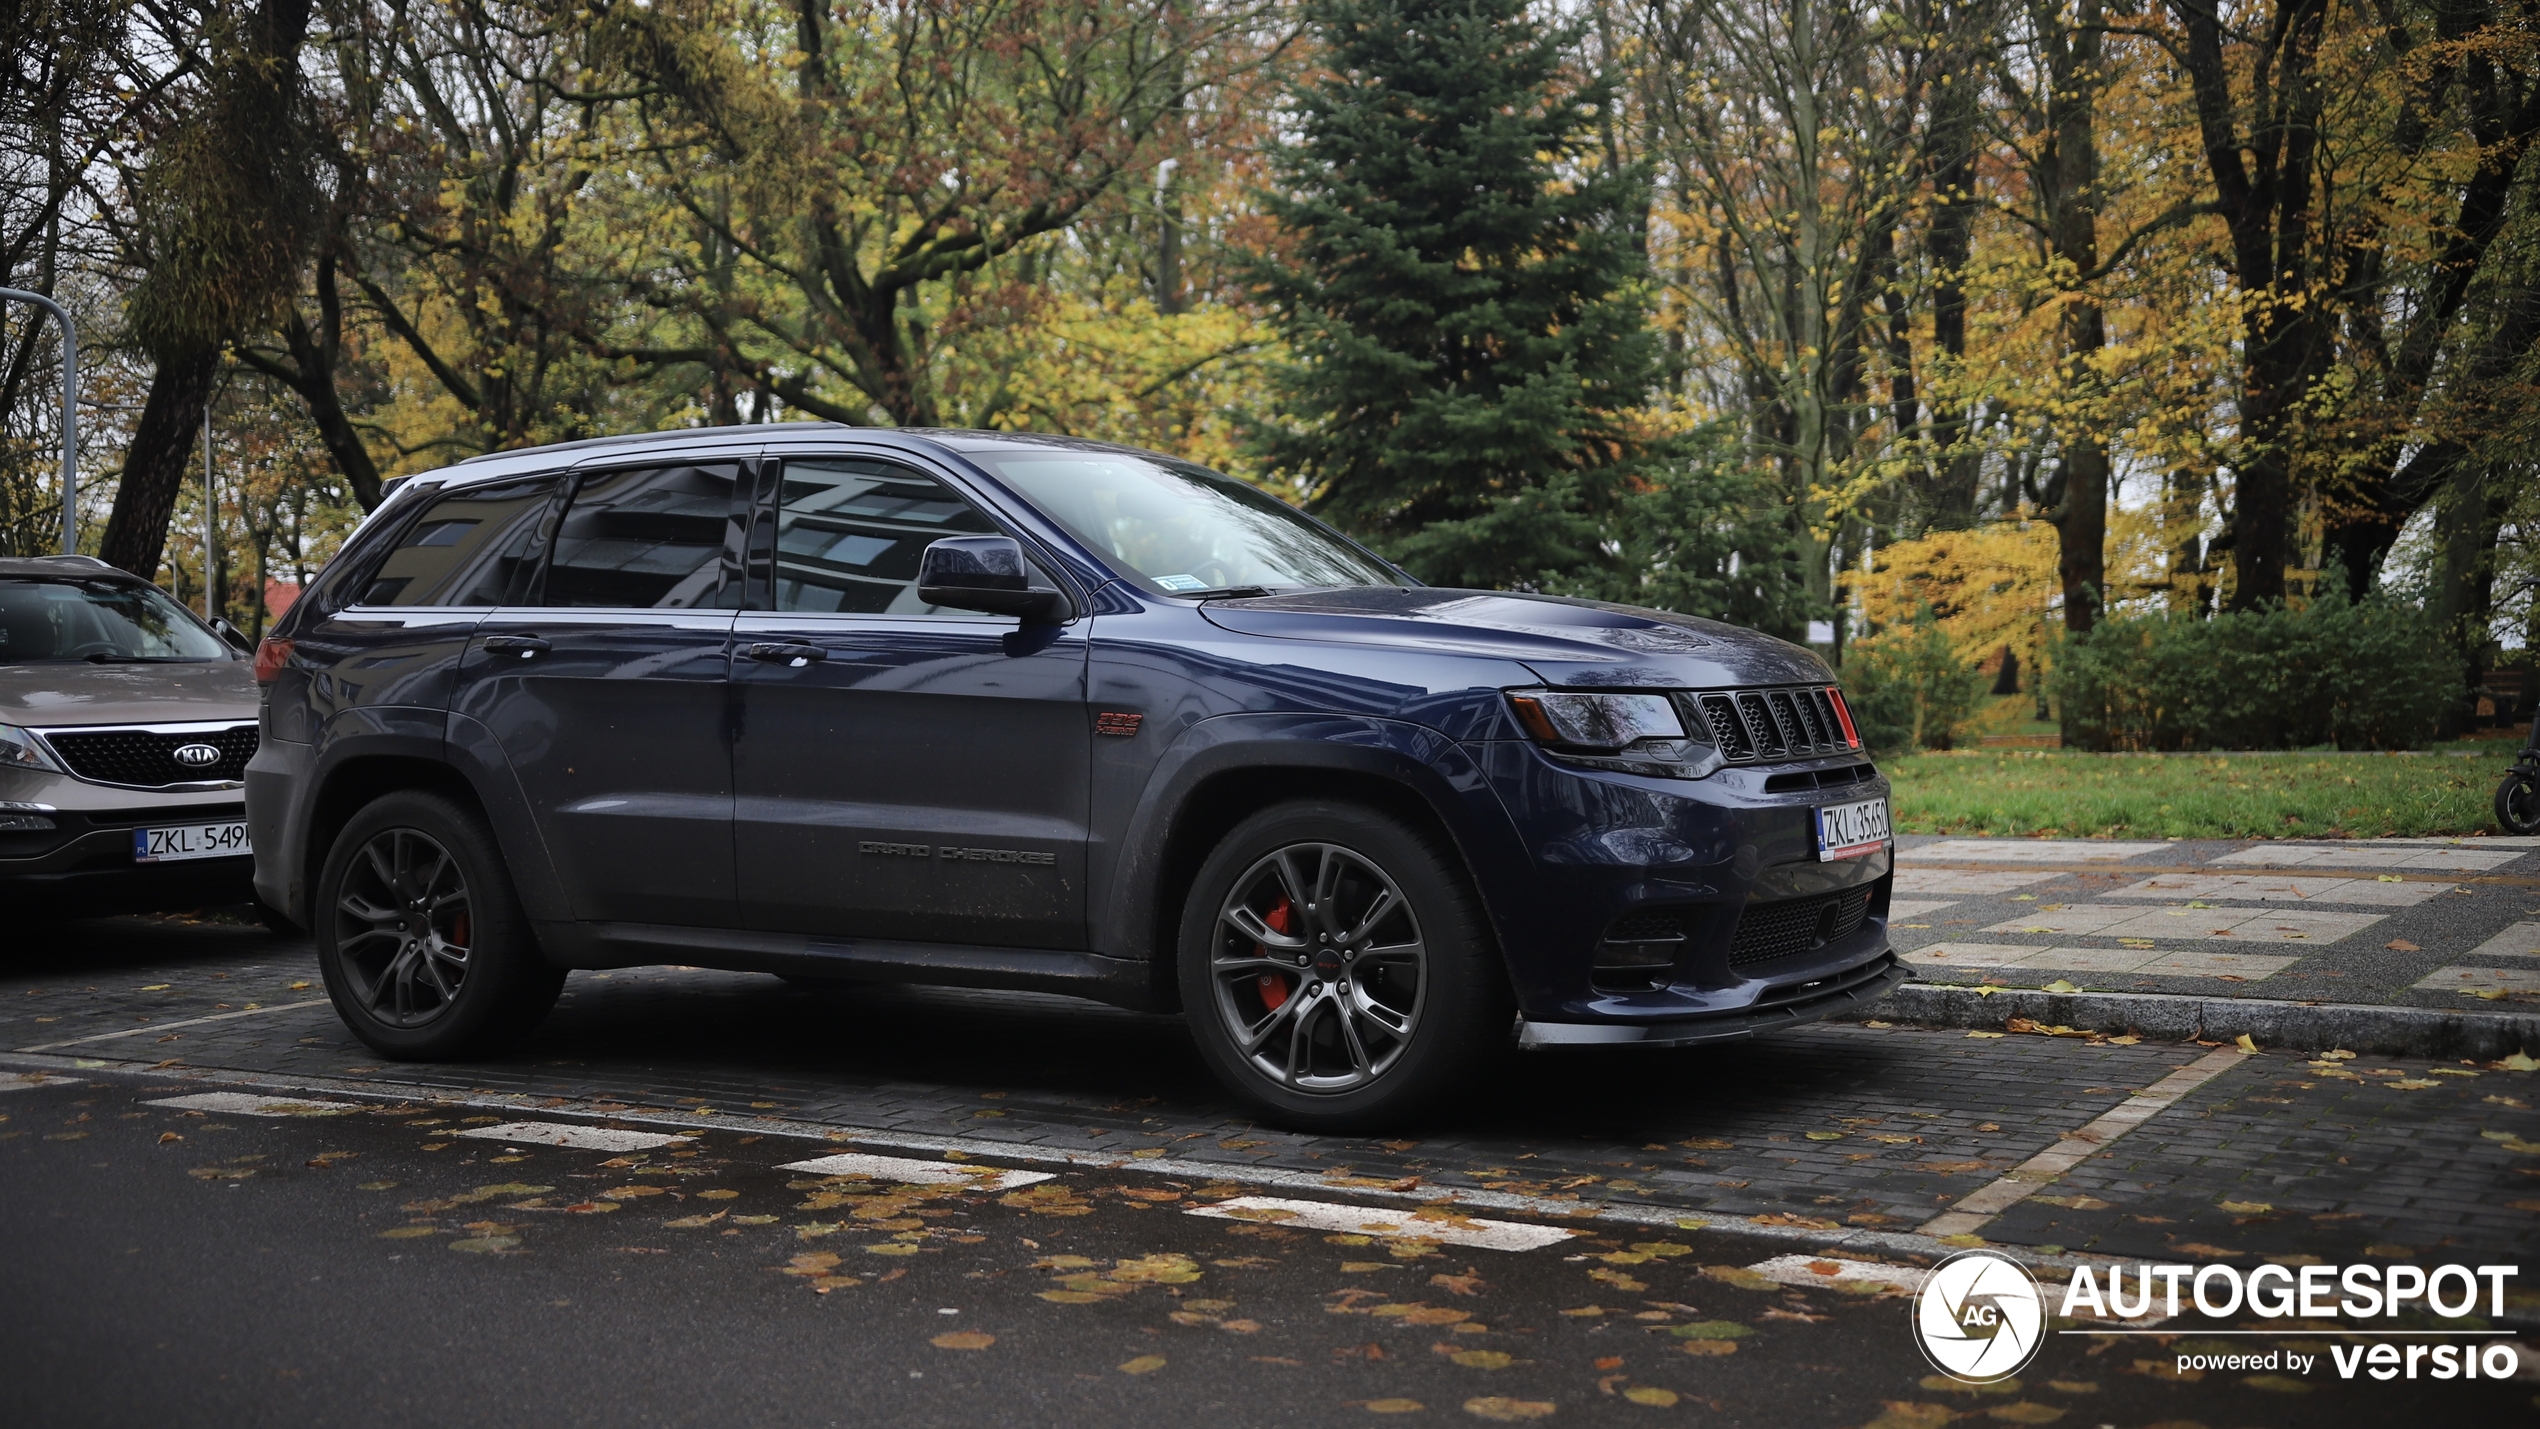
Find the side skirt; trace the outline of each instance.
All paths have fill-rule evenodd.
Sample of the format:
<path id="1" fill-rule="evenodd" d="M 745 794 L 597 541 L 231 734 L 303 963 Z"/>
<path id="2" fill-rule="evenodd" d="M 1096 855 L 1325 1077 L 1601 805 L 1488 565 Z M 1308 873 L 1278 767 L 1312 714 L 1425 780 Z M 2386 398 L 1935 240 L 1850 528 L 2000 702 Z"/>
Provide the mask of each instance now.
<path id="1" fill-rule="evenodd" d="M 869 939 L 631 923 L 539 921 L 534 925 L 544 957 L 557 966 L 578 969 L 681 965 L 792 976 L 1042 992 L 1081 997 L 1130 1010 L 1162 1011 L 1147 963 L 1080 952 Z"/>

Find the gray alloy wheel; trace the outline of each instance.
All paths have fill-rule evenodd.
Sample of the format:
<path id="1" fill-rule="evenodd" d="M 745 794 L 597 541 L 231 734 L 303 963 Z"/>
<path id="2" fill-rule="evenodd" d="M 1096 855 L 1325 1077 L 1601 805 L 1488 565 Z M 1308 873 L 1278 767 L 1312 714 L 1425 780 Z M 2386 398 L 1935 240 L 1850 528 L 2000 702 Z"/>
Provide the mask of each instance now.
<path id="1" fill-rule="evenodd" d="M 1199 1050 L 1226 1088 L 1270 1122 L 1313 1132 L 1397 1126 L 1480 1084 L 1476 1076 L 1508 1043 L 1515 1005 L 1492 931 L 1456 848 L 1429 827 L 1385 810 L 1337 800 L 1300 799 L 1259 810 L 1227 832 L 1197 868 L 1182 912 L 1176 970 L 1185 1016 Z"/>
<path id="2" fill-rule="evenodd" d="M 421 1029 L 450 1012 L 467 977 L 476 921 L 465 876 L 449 850 L 420 829 L 397 827 L 378 832 L 359 849 L 339 886 L 333 911 L 335 944 L 351 997 L 365 1012 L 391 1028 Z"/>
<path id="3" fill-rule="evenodd" d="M 1333 843 L 1300 841 L 1263 856 L 1237 878 L 1219 908 L 1211 965 L 1214 1001 L 1229 1040 L 1259 1075 L 1300 1093 L 1344 1092 L 1374 1083 L 1394 1067 L 1418 1031 L 1427 981 L 1427 952 L 1415 912 L 1396 881 L 1367 856 Z"/>

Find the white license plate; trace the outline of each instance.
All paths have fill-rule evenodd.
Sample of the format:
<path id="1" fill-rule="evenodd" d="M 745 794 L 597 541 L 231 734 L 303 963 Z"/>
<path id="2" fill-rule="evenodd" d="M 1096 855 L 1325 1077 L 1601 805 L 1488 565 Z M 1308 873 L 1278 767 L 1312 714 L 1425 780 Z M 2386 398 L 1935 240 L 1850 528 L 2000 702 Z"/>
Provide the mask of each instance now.
<path id="1" fill-rule="evenodd" d="M 1828 861 L 1864 855 L 1885 847 L 1890 839 L 1890 825 L 1887 801 L 1883 798 L 1817 809 L 1818 859 Z"/>
<path id="2" fill-rule="evenodd" d="M 157 863 L 252 854 L 248 825 L 240 820 L 133 829 L 133 856 L 136 863 Z"/>

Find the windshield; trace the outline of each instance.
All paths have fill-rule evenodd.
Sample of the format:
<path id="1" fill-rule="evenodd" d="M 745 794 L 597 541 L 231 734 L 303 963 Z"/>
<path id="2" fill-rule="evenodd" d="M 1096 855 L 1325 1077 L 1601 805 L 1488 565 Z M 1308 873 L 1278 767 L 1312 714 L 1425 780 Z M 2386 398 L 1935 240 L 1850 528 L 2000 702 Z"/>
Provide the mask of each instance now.
<path id="1" fill-rule="evenodd" d="M 59 662 L 212 661 L 229 657 L 228 647 L 155 587 L 112 581 L 0 579 L 0 664 Z"/>
<path id="2" fill-rule="evenodd" d="M 1187 595 L 1267 591 L 1324 586 L 1401 586 L 1403 577 L 1266 493 L 1203 468 L 1112 454 L 1039 451 L 1009 455 L 969 453 L 1086 544 L 1165 593 Z"/>

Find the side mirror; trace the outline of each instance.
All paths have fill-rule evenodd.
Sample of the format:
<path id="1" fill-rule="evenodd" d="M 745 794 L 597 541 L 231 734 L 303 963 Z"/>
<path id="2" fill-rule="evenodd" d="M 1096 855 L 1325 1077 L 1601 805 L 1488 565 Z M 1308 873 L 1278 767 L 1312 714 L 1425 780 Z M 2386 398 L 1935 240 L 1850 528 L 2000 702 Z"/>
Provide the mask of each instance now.
<path id="1" fill-rule="evenodd" d="M 240 630 L 225 618 L 213 617 L 209 622 L 211 629 L 233 648 L 244 653 L 253 653 L 254 646 Z"/>
<path id="2" fill-rule="evenodd" d="M 1049 589 L 1032 589 L 1020 544 L 1004 536 L 945 537 L 928 545 L 920 555 L 918 597 L 929 605 L 1019 617 L 1028 621 L 1047 617 L 1061 605 L 1061 592 Z"/>

